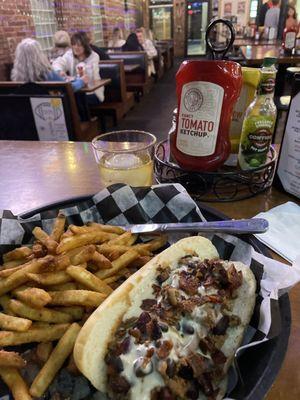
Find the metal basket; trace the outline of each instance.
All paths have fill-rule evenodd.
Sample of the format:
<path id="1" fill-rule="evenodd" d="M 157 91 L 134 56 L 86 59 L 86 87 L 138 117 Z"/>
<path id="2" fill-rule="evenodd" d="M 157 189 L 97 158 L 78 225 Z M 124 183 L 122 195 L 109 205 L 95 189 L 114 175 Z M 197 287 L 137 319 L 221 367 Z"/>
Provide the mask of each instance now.
<path id="1" fill-rule="evenodd" d="M 181 183 L 195 200 L 211 202 L 224 202 L 235 201 L 251 197 L 265 190 L 271 186 L 275 170 L 277 154 L 273 147 L 270 148 L 266 164 L 251 170 L 240 170 L 236 167 L 223 166 L 218 171 L 210 172 L 203 172 L 185 171 L 176 164 L 169 162 L 169 144 L 167 139 L 158 143 L 155 149 L 154 160 L 154 172 L 157 183 Z"/>

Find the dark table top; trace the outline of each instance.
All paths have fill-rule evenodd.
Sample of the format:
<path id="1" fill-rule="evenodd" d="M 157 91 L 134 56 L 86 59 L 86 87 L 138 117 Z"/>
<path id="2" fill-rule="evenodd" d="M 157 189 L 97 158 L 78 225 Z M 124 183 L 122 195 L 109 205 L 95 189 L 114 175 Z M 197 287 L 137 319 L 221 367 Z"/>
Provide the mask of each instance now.
<path id="1" fill-rule="evenodd" d="M 81 89 L 81 91 L 86 92 L 86 93 L 93 92 L 99 88 L 100 88 L 109 84 L 110 82 L 111 84 L 111 79 L 101 79 L 93 82 L 93 84 L 88 86 Z"/>
<path id="2" fill-rule="evenodd" d="M 268 45 L 250 45 L 246 46 L 241 46 L 241 50 L 246 60 L 247 65 L 258 65 L 262 64 L 264 57 L 273 57 L 277 58 L 277 62 L 280 64 L 295 64 L 300 63 L 300 55 L 296 55 L 290 56 L 284 55 L 280 46 L 276 45 L 272 46 Z"/>
<path id="3" fill-rule="evenodd" d="M 76 142 L 56 142 L 0 141 L 0 209 L 10 209 L 15 213 L 19 213 L 54 202 L 73 197 L 92 194 L 102 189 L 103 185 L 100 180 L 97 167 L 90 143 Z M 300 396 L 300 376 L 299 371 L 300 349 L 299 343 L 300 333 L 300 284 L 290 291 L 290 297 L 292 313 L 292 324 L 288 350 L 280 372 L 266 398 L 268 400 L 298 400 Z M 228 203 L 210 203 L 208 204 L 232 218 L 251 218 L 259 212 L 264 211 L 290 200 L 296 200 L 272 187 L 271 189 L 250 199 Z M 273 253 L 274 258 L 282 261 L 279 256 Z"/>

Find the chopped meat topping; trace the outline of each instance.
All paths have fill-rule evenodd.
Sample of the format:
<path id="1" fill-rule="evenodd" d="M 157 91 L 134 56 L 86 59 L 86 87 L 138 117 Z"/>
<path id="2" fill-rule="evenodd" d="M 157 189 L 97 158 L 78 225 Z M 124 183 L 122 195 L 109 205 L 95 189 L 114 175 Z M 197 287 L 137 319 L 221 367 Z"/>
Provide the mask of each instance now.
<path id="1" fill-rule="evenodd" d="M 153 307 L 154 306 L 155 306 L 157 302 L 156 299 L 144 299 L 142 302 L 141 309 L 145 311 L 151 311 Z"/>
<path id="2" fill-rule="evenodd" d="M 163 359 L 168 357 L 173 346 L 172 342 L 168 340 L 163 340 L 158 342 L 158 348 L 156 349 L 156 353 L 158 357 L 158 358 Z"/>
<path id="3" fill-rule="evenodd" d="M 179 288 L 183 290 L 185 292 L 190 295 L 196 295 L 198 290 L 199 284 L 199 280 L 193 276 L 189 276 L 185 271 L 183 271 L 180 273 L 179 284 Z"/>
<path id="4" fill-rule="evenodd" d="M 234 263 L 225 269 L 223 263 L 217 260 L 200 260 L 194 255 L 189 255 L 179 260 L 179 269 L 172 270 L 167 266 L 159 266 L 156 281 L 152 286 L 154 298 L 147 298 L 142 301 L 141 308 L 142 312 L 136 317 L 123 322 L 116 333 L 115 338 L 109 345 L 109 351 L 105 359 L 107 366 L 109 392 L 114 400 L 126 400 L 130 398 L 129 390 L 134 384 L 146 385 L 148 376 L 154 371 L 160 374 L 160 382 L 150 392 L 151 400 L 166 400 L 187 399 L 196 400 L 204 394 L 208 400 L 216 400 L 218 393 L 217 384 L 223 377 L 223 367 L 227 360 L 221 349 L 225 341 L 228 328 L 241 324 L 239 317 L 232 314 L 232 300 L 236 294 L 236 290 L 242 283 L 242 274 L 236 270 Z M 133 374 L 127 369 L 129 364 Z M 153 374 L 151 379 L 155 379 Z"/>
<path id="5" fill-rule="evenodd" d="M 169 278 L 170 274 L 170 268 L 165 268 L 159 267 L 157 270 L 159 273 L 156 278 L 157 282 L 160 284 L 161 284 L 167 280 Z"/>

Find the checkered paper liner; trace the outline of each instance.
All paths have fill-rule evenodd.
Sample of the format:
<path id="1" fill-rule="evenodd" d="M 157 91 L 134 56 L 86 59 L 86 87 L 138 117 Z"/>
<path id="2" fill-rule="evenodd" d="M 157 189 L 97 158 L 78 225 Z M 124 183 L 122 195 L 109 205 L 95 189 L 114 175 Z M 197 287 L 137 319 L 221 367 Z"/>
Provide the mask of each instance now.
<path id="1" fill-rule="evenodd" d="M 89 199 L 67 208 L 59 209 L 67 216 L 67 224 L 74 224 L 81 225 L 91 221 L 108 224 L 119 225 L 153 222 L 185 222 L 205 220 L 199 208 L 180 184 L 169 184 L 153 186 L 149 188 L 135 188 L 120 184 L 115 184 L 101 191 Z M 244 262 L 242 263 L 249 265 L 257 280 L 257 296 L 255 309 L 249 326 L 245 336 L 243 346 L 237 350 L 237 355 L 244 349 L 275 337 L 280 334 L 281 326 L 281 318 L 278 299 L 300 280 L 300 265 L 295 265 L 291 267 L 257 253 L 249 244 L 234 236 L 223 234 L 206 234 L 218 250 L 221 259 Z M 14 215 L 9 211 L 0 211 L 0 255 L 16 246 L 29 244 L 33 239 L 31 231 L 37 225 L 49 233 L 59 210 L 53 209 L 41 212 L 27 219 L 23 219 Z M 169 243 L 175 243 L 183 234 L 169 234 Z"/>

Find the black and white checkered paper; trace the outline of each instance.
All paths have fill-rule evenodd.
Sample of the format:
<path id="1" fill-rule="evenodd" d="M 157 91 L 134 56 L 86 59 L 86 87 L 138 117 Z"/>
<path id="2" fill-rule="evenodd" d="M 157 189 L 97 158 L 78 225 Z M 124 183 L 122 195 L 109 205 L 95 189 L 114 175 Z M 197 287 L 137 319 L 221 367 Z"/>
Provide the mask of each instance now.
<path id="1" fill-rule="evenodd" d="M 156 185 L 150 188 L 134 188 L 121 184 L 117 184 L 104 189 L 88 200 L 60 210 L 67 216 L 67 223 L 81 225 L 91 221 L 115 225 L 121 225 L 152 222 L 179 222 L 200 221 L 205 219 L 200 210 L 181 185 L 177 184 Z M 300 281 L 300 269 L 295 265 L 291 267 L 259 254 L 247 243 L 231 235 L 213 234 L 206 234 L 218 250 L 221 259 L 240 261 L 249 266 L 255 275 L 257 282 L 257 293 L 256 306 L 242 346 L 237 353 L 246 348 L 278 336 L 281 329 L 281 319 L 278 298 Z M 26 219 L 15 216 L 9 211 L 0 211 L 0 255 L 18 245 L 29 244 L 32 240 L 32 230 L 36 225 L 50 233 L 55 218 L 59 210 L 54 208 L 49 211 L 44 211 Z M 174 243 L 180 236 L 172 233 L 169 237 L 169 243 Z"/>

